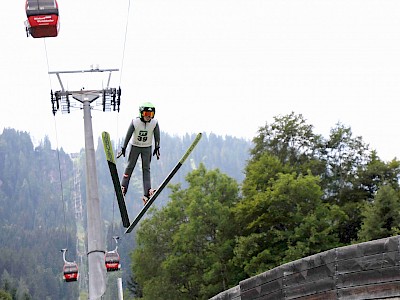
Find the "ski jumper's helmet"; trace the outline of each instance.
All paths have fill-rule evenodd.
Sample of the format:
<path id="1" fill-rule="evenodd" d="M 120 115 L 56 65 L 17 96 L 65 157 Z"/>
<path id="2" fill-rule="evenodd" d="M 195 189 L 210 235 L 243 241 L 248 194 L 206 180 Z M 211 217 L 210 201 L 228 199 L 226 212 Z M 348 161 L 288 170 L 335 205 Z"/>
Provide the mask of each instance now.
<path id="1" fill-rule="evenodd" d="M 155 108 L 153 104 L 149 102 L 144 102 L 139 108 L 139 115 L 142 121 L 144 120 L 143 118 L 144 116 L 148 116 L 152 118 L 150 119 L 153 119 L 155 114 Z"/>

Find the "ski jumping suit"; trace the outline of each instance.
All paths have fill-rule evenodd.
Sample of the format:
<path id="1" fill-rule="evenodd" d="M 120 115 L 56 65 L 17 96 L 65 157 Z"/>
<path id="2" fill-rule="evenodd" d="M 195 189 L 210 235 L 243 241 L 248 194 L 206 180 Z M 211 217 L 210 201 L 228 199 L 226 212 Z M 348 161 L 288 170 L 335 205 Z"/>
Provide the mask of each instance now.
<path id="1" fill-rule="evenodd" d="M 148 122 L 146 122 L 142 119 L 138 117 L 138 118 L 132 120 L 127 132 L 123 146 L 125 150 L 129 142 L 131 149 L 128 158 L 128 163 L 127 165 L 121 181 L 121 186 L 125 187 L 125 191 L 127 192 L 131 175 L 135 167 L 139 155 L 141 156 L 142 168 L 142 172 L 144 195 L 147 196 L 151 187 L 150 170 L 150 166 L 152 151 L 152 146 L 153 136 L 154 134 L 155 147 L 159 147 L 160 143 L 160 131 L 157 119 L 152 119 Z"/>

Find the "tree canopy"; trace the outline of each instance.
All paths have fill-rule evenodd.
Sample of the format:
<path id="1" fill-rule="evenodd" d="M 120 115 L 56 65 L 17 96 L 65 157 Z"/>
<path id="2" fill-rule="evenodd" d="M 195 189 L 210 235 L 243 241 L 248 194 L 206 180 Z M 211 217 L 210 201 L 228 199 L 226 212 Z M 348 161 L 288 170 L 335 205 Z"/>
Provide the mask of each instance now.
<path id="1" fill-rule="evenodd" d="M 240 186 L 217 169 L 208 171 L 203 165 L 185 177 L 189 185 L 185 190 L 178 186 L 172 187 L 171 200 L 165 208 L 152 211 L 152 216 L 145 220 L 137 231 L 138 245 L 132 255 L 132 267 L 139 298 L 148 299 L 162 299 L 167 292 L 172 298 L 187 299 L 207 299 L 219 292 L 235 285 L 241 280 L 288 262 L 333 248 L 368 240 L 390 236 L 399 232 L 400 220 L 399 162 L 396 158 L 389 162 L 382 161 L 375 150 L 371 150 L 361 137 L 353 135 L 351 128 L 339 123 L 334 126 L 326 138 L 314 132 L 313 126 L 307 123 L 303 116 L 292 114 L 275 117 L 273 123 L 261 127 L 253 143 L 245 169 L 245 178 Z"/>
<path id="2" fill-rule="evenodd" d="M 232 179 L 217 170 L 209 171 L 201 164 L 198 169 L 190 173 L 186 178 L 190 186 L 186 189 L 181 189 L 179 185 L 172 186 L 171 200 L 163 210 L 154 210 L 151 218 L 144 220 L 137 233 L 137 241 L 138 245 L 132 256 L 134 274 L 136 279 L 143 287 L 144 299 L 165 299 L 165 293 L 169 294 L 172 299 L 204 299 L 235 283 L 237 279 L 232 271 L 234 267 L 230 261 L 234 244 L 235 229 L 232 225 L 233 214 L 231 208 L 238 200 L 238 184 Z M 158 270 L 155 274 L 154 270 Z"/>

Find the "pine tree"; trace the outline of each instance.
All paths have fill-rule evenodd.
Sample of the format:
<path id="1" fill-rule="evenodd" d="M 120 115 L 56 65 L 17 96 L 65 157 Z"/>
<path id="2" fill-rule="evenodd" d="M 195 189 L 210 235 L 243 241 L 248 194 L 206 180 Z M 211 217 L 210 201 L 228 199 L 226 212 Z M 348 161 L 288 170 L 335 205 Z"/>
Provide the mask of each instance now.
<path id="1" fill-rule="evenodd" d="M 366 205 L 363 211 L 364 220 L 359 233 L 359 241 L 368 241 L 391 236 L 399 233 L 400 223 L 400 199 L 399 192 L 394 189 L 389 185 L 384 185 L 379 189 L 373 202 Z"/>

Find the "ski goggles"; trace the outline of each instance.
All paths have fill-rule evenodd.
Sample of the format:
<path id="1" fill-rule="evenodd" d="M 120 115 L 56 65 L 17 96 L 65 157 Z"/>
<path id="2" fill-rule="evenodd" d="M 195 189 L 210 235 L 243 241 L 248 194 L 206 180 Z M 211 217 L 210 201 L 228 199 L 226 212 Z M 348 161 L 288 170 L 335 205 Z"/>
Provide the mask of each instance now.
<path id="1" fill-rule="evenodd" d="M 153 118 L 154 116 L 154 112 L 152 111 L 143 111 L 142 114 L 143 117 L 149 117 Z"/>

